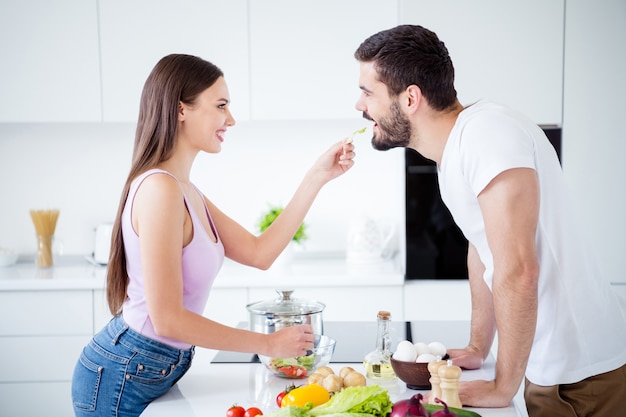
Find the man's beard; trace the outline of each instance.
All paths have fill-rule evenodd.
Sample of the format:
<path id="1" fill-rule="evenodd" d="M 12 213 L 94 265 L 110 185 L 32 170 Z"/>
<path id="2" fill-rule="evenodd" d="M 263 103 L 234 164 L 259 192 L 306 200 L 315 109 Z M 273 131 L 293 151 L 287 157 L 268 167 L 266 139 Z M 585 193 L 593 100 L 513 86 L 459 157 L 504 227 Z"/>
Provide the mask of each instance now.
<path id="1" fill-rule="evenodd" d="M 401 111 L 397 100 L 392 102 L 390 109 L 390 115 L 377 121 L 378 127 L 378 137 L 375 132 L 371 142 L 376 150 L 384 151 L 398 147 L 406 147 L 409 145 L 411 136 L 411 126 L 409 120 Z"/>

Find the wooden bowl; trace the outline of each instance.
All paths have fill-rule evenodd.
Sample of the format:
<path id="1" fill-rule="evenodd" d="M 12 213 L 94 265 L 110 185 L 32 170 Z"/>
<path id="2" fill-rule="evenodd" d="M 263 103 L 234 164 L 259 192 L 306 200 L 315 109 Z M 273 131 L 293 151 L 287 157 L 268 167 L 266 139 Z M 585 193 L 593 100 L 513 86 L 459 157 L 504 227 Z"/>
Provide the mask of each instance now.
<path id="1" fill-rule="evenodd" d="M 407 384 L 407 388 L 417 390 L 431 390 L 430 378 L 430 374 L 428 370 L 428 363 L 424 362 L 408 362 L 396 360 L 392 356 L 391 361 L 392 367 L 397 377 Z"/>

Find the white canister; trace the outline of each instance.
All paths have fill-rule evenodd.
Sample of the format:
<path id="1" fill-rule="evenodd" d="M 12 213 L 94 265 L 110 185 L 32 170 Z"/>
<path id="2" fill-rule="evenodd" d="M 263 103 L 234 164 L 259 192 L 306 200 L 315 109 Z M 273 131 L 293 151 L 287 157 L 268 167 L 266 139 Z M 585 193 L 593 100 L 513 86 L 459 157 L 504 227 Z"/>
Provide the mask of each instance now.
<path id="1" fill-rule="evenodd" d="M 96 228 L 94 250 L 94 258 L 95 262 L 99 263 L 104 265 L 108 263 L 111 244 L 112 233 L 113 227 L 113 223 L 100 223 Z"/>

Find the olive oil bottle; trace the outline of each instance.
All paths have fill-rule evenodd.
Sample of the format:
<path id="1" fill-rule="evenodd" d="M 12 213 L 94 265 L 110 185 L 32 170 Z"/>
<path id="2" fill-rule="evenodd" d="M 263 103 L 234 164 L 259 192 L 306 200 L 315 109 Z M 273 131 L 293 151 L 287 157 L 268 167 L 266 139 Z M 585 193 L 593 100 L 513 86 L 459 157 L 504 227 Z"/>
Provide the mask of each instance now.
<path id="1" fill-rule="evenodd" d="M 391 339 L 389 331 L 391 317 L 391 313 L 387 311 L 379 311 L 377 315 L 377 326 L 376 349 L 365 356 L 363 363 L 366 373 L 366 378 L 378 381 L 390 381 L 395 380 L 396 376 L 391 365 L 390 359 L 392 354 L 391 349 Z"/>

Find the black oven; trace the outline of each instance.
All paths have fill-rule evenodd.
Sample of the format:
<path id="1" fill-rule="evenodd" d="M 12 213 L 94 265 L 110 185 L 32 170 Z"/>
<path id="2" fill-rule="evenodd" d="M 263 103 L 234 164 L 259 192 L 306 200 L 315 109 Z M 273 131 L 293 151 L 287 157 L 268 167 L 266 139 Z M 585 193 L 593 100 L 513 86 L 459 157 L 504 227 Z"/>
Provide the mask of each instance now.
<path id="1" fill-rule="evenodd" d="M 418 153 L 410 149 L 405 149 L 406 203 L 406 279 L 467 279 L 467 270 L 466 259 L 468 243 L 441 199 L 437 179 L 437 172 L 435 163 L 423 157 Z M 542 128 L 555 148 L 560 161 L 561 155 L 561 128 L 555 125 L 543 125 Z"/>

